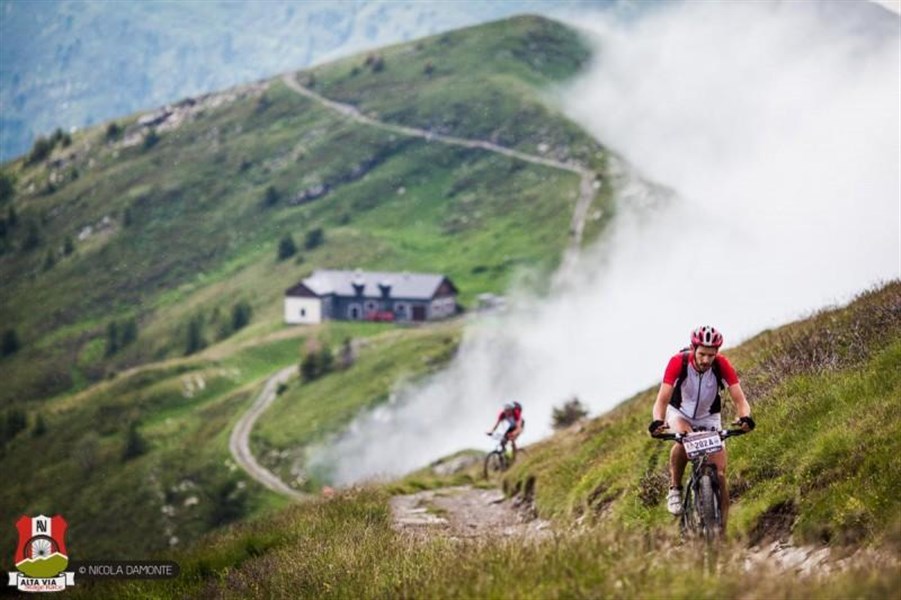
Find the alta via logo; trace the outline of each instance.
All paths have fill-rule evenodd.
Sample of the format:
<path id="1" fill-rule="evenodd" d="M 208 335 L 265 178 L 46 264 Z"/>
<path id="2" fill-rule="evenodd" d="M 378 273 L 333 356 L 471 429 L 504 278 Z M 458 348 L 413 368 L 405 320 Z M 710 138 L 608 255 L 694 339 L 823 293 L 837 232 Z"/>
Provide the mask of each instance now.
<path id="1" fill-rule="evenodd" d="M 18 590 L 28 592 L 45 592 L 62 591 L 69 585 L 74 585 L 74 573 L 63 571 L 69 563 L 64 541 L 67 524 L 61 515 L 50 517 L 40 515 L 35 517 L 22 516 L 16 524 L 19 535 L 15 556 L 15 565 L 18 572 L 9 572 L 9 586 L 16 586 Z"/>

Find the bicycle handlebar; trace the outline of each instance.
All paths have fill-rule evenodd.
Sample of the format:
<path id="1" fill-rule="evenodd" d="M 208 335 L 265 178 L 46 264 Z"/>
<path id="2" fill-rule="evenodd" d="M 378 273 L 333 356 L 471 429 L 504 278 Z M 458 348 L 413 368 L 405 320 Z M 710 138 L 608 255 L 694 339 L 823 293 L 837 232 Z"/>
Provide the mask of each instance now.
<path id="1" fill-rule="evenodd" d="M 678 432 L 671 433 L 651 434 L 652 438 L 668 441 L 672 441 L 681 442 L 682 440 L 687 434 Z M 749 432 L 742 429 L 724 429 L 718 431 L 720 438 L 724 440 L 730 437 L 734 437 L 746 434 Z"/>

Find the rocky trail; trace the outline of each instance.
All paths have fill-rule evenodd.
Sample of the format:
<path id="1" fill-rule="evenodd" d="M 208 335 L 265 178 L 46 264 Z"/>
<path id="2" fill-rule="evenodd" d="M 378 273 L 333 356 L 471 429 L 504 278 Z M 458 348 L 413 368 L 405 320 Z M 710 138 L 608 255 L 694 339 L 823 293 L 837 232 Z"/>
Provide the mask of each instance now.
<path id="1" fill-rule="evenodd" d="M 390 502 L 393 529 L 413 539 L 429 539 L 438 536 L 453 540 L 482 540 L 495 541 L 508 538 L 533 541 L 552 537 L 556 534 L 578 535 L 587 531 L 577 526 L 561 532 L 548 521 L 538 518 L 531 503 L 520 496 L 508 499 L 500 489 L 482 489 L 469 486 L 460 486 L 429 490 L 407 495 L 394 496 Z M 728 562 L 738 560 L 743 570 L 750 572 L 768 571 L 789 574 L 801 578 L 815 577 L 874 565 L 884 569 L 895 570 L 899 569 L 899 557 L 873 548 L 834 549 L 824 545 L 795 545 L 789 537 L 778 540 L 767 540 L 743 549 L 727 546 L 728 552 L 720 558 Z"/>
<path id="2" fill-rule="evenodd" d="M 424 491 L 413 494 L 393 497 L 390 502 L 394 530 L 416 537 L 442 536 L 453 539 L 465 539 L 519 537 L 529 539 L 537 539 L 551 535 L 550 523 L 536 517 L 530 506 L 518 503 L 516 499 L 507 499 L 499 489 L 480 489 L 469 486 L 458 486 Z"/>

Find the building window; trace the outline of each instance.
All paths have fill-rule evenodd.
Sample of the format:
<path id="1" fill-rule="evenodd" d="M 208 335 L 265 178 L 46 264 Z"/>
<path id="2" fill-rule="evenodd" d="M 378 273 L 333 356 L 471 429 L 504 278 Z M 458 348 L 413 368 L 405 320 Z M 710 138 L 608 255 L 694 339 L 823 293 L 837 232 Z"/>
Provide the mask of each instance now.
<path id="1" fill-rule="evenodd" d="M 306 312 L 305 308 L 301 308 L 300 311 L 300 315 L 301 317 L 305 317 L 306 316 Z"/>
<path id="2" fill-rule="evenodd" d="M 361 309 L 360 305 L 356 304 L 351 304 L 348 309 L 348 318 L 352 320 L 359 320 L 361 317 Z"/>
<path id="3" fill-rule="evenodd" d="M 370 312 L 378 310 L 378 304 L 376 301 L 368 300 L 370 301 L 366 301 L 364 305 L 366 312 Z"/>

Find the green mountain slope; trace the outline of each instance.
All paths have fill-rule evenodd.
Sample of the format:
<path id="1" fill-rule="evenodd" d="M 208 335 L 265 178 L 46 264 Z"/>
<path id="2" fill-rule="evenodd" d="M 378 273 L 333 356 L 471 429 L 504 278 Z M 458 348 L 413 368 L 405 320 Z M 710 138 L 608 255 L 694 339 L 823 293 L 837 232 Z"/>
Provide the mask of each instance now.
<path id="1" fill-rule="evenodd" d="M 208 343 L 230 334 L 227 318 L 237 300 L 250 303 L 257 326 L 277 327 L 281 291 L 317 266 L 444 271 L 458 283 L 465 303 L 484 291 L 501 292 L 519 267 L 547 272 L 556 265 L 565 246 L 579 180 L 571 173 L 476 150 L 407 138 L 354 123 L 274 81 L 180 104 L 174 117 L 152 135 L 133 118 L 116 125 L 125 131 L 100 127 L 77 135 L 67 147 L 62 140 L 48 156 L 4 165 L 3 177 L 15 185 L 3 198 L 0 321 L 13 326 L 22 349 L 0 363 L 7 384 L 0 393 L 0 401 L 38 399 L 97 380 L 111 371 L 183 354 L 190 321 L 203 321 Z M 315 90 L 340 100 L 365 99 L 362 108 L 377 107 L 382 118 L 425 125 L 422 118 L 446 117 L 436 128 L 462 137 L 489 138 L 536 153 L 538 143 L 561 157 L 574 157 L 603 175 L 603 153 L 592 140 L 548 106 L 541 98 L 551 84 L 573 74 L 588 56 L 575 34 L 557 23 L 531 17 L 523 17 L 391 48 L 377 55 L 383 67 L 374 68 L 372 57 L 356 57 L 300 75 L 301 80 L 315 79 Z M 325 242 L 283 263 L 274 260 L 279 239 L 290 233 L 301 247 L 309 231 L 323 230 Z M 104 339 L 112 322 L 119 327 L 133 320 L 140 341 L 106 357 Z"/>
<path id="2" fill-rule="evenodd" d="M 901 354 L 901 285 L 897 281 L 880 290 L 863 295 L 848 308 L 824 312 L 811 319 L 763 334 L 726 353 L 737 367 L 758 425 L 753 434 L 730 441 L 729 487 L 738 500 L 730 512 L 730 532 L 754 539 L 765 535 L 793 536 L 798 543 L 901 540 L 901 507 L 894 491 L 901 482 L 901 444 L 894 433 L 894 406 L 901 390 L 901 377 L 897 368 Z M 664 527 L 670 520 L 661 508 L 667 485 L 668 445 L 639 434 L 648 424 L 656 390 L 651 389 L 622 404 L 608 415 L 585 425 L 580 431 L 563 433 L 532 448 L 528 459 L 514 469 L 508 484 L 523 485 L 528 478 L 535 477 L 535 501 L 540 513 L 562 517 L 581 516 L 630 528 Z"/>
<path id="3" fill-rule="evenodd" d="M 150 582 L 83 589 L 79 593 L 163 597 L 190 595 L 382 597 L 468 597 L 889 598 L 900 582 L 897 560 L 901 537 L 897 491 L 900 471 L 895 411 L 901 383 L 901 282 L 862 295 L 850 305 L 761 335 L 728 352 L 743 376 L 758 423 L 756 432 L 730 443 L 730 483 L 734 493 L 730 539 L 712 552 L 678 541 L 677 529 L 663 503 L 665 446 L 645 433 L 654 389 L 625 402 L 610 414 L 578 425 L 528 449 L 504 481 L 509 494 L 520 494 L 531 477 L 537 514 L 552 520 L 555 534 L 542 539 L 451 539 L 441 536 L 412 539 L 392 529 L 388 501 L 392 490 L 443 483 L 427 470 L 385 487 L 349 490 L 334 499 L 293 507 L 271 518 L 236 526 L 174 556 L 184 573 L 177 582 Z M 775 540 L 828 545 L 830 558 L 813 572 L 761 558 L 747 546 Z"/>
<path id="4" fill-rule="evenodd" d="M 570 223 L 580 184 L 577 174 L 488 152 L 406 137 L 356 123 L 272 80 L 178 103 L 167 117 L 140 115 L 60 139 L 2 167 L 0 186 L 0 320 L 4 342 L 0 365 L 0 458 L 6 479 L 0 490 L 0 520 L 11 522 L 20 514 L 62 513 L 70 523 L 69 543 L 80 558 L 113 556 L 126 547 L 136 556 L 187 543 L 210 530 L 286 503 L 254 482 L 231 462 L 228 451 L 229 431 L 275 370 L 298 363 L 310 344 L 338 349 L 346 338 L 367 340 L 354 367 L 306 386 L 292 381 L 274 407 L 280 427 L 263 425 L 251 440 L 260 460 L 297 484 L 315 489 L 316 481 L 296 480 L 296 457 L 269 459 L 270 449 L 300 449 L 346 423 L 362 407 L 386 400 L 395 380 L 418 377 L 442 365 L 454 353 L 462 327 L 459 321 L 414 330 L 373 324 L 334 323 L 312 328 L 286 328 L 282 323 L 282 291 L 318 267 L 445 272 L 458 284 L 465 305 L 482 292 L 501 292 L 520 273 L 532 274 L 539 289 L 570 243 Z M 588 56 L 575 33 L 557 23 L 525 16 L 449 35 L 383 50 L 380 69 L 365 55 L 298 74 L 320 93 L 359 94 L 401 114 L 417 90 L 458 107 L 451 135 L 489 137 L 481 111 L 460 108 L 503 99 L 490 115 L 509 143 L 533 153 L 575 158 L 604 177 L 604 150 L 560 115 L 545 97 L 557 82 L 573 74 Z M 282 261 L 277 257 L 280 241 L 290 233 L 300 252 Z M 0 545 L 12 545 L 13 530 L 1 530 Z M 326 403 L 336 390 L 342 390 L 340 403 Z M 517 107 L 528 108 L 530 120 L 522 120 Z"/>
<path id="5" fill-rule="evenodd" d="M 287 440 L 284 433 L 277 440 L 299 450 L 348 422 L 360 408 L 385 400 L 397 379 L 418 377 L 444 365 L 458 345 L 460 323 L 447 323 L 401 332 L 388 331 L 376 324 L 334 323 L 319 327 L 297 328 L 287 337 L 279 334 L 245 343 L 220 345 L 193 356 L 137 368 L 74 396 L 62 396 L 44 403 L 39 412 L 45 432 L 31 428 L 6 443 L 2 456 L 6 480 L 0 491 L 0 516 L 8 521 L 22 514 L 62 513 L 68 521 L 67 547 L 81 559 L 115 556 L 126 546 L 131 556 L 145 556 L 150 552 L 181 545 L 214 528 L 285 505 L 288 501 L 264 489 L 236 466 L 228 450 L 228 440 L 235 423 L 259 393 L 264 379 L 280 368 L 298 363 L 303 350 L 311 341 L 337 349 L 345 338 L 364 339 L 353 367 L 328 375 L 307 386 L 290 380 L 282 395 L 291 402 L 290 409 L 278 405 L 269 410 L 295 420 Z M 310 489 L 313 483 L 290 472 L 293 461 L 280 474 L 297 487 Z M 0 529 L 0 543 L 12 547 L 15 542 L 15 528 Z M 322 395 L 332 388 L 341 390 L 340 402 Z M 265 452 L 255 452 L 264 464 L 272 463 Z"/>

